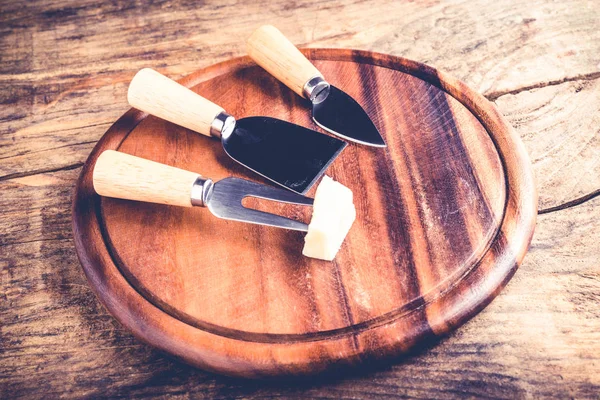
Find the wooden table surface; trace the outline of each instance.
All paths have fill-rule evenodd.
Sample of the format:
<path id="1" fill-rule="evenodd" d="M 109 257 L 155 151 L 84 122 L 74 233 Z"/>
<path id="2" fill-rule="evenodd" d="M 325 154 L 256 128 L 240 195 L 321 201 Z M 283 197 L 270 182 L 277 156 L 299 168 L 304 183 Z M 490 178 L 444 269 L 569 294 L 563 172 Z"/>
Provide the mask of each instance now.
<path id="1" fill-rule="evenodd" d="M 600 50 L 600 4 L 593 0 L 349 1 L 180 2 L 160 1 L 45 1 L 1 2 L 0 17 L 0 398 L 87 397 L 272 398 L 439 398 L 478 397 L 507 398 L 555 397 L 596 398 L 600 392 L 600 224 Z M 459 78 L 494 102 L 517 130 L 529 151 L 538 184 L 540 216 L 529 254 L 509 285 L 485 310 L 452 335 L 405 358 L 336 375 L 293 381 L 251 381 L 222 377 L 191 368 L 139 342 L 112 318 L 93 295 L 76 257 L 72 239 L 70 203 L 74 184 L 90 151 L 112 122 L 127 110 L 126 92 L 129 81 L 141 67 L 152 67 L 175 79 L 207 65 L 245 54 L 244 38 L 263 22 L 276 25 L 296 44 L 311 47 L 346 47 L 384 52 L 428 63 Z"/>

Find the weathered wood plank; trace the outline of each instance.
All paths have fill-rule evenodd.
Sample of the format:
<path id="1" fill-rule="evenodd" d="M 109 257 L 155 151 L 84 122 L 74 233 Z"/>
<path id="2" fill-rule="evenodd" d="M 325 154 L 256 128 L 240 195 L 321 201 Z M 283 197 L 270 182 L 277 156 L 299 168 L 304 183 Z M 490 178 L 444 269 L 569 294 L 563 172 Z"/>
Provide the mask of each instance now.
<path id="1" fill-rule="evenodd" d="M 570 200 L 583 196 L 600 188 L 600 79 L 575 81 L 502 96 L 495 101 L 500 110 L 521 136 L 528 151 L 533 165 L 539 192 L 539 208 L 544 209 L 562 204 Z"/>
<path id="2" fill-rule="evenodd" d="M 108 3 L 89 0 L 82 2 L 17 2 L 6 4 L 2 20 L 5 31 L 17 28 L 4 42 L 23 46 L 13 53 L 12 59 L 22 61 L 13 67 L 4 66 L 4 72 L 16 73 L 15 78 L 23 78 L 22 72 L 46 75 L 90 74 L 109 71 L 133 70 L 160 58 L 165 66 L 187 65 L 184 71 L 198 68 L 198 60 L 204 64 L 244 52 L 244 40 L 255 27 L 267 21 L 281 26 L 293 42 L 322 46 L 354 47 L 404 56 L 432 64 L 453 74 L 482 91 L 491 93 L 517 89 L 522 86 L 566 79 L 599 72 L 597 54 L 599 33 L 596 26 L 600 10 L 590 1 L 573 0 L 556 3 L 545 0 L 537 0 L 526 3 L 502 0 L 491 3 L 484 0 L 473 2 L 447 1 L 392 2 L 381 0 L 375 2 L 342 0 L 326 3 L 298 1 L 291 6 L 287 1 L 263 2 L 209 1 L 200 6 L 194 2 L 147 2 L 138 4 L 122 1 Z M 226 20 L 229 29 L 222 29 Z"/>
<path id="3" fill-rule="evenodd" d="M 485 396 L 499 398 L 551 397 L 593 397 L 600 389 L 600 316 L 597 305 L 600 298 L 600 279 L 597 250 L 598 227 L 595 222 L 600 216 L 600 197 L 571 209 L 540 216 L 531 250 L 517 274 L 496 300 L 455 334 L 435 345 L 391 366 L 358 370 L 340 377 L 321 377 L 302 382 L 252 382 L 216 376 L 185 366 L 140 343 L 118 325 L 93 296 L 76 258 L 68 228 L 71 184 L 78 171 L 72 170 L 13 180 L 0 183 L 0 199 L 2 205 L 21 202 L 23 211 L 17 222 L 1 230 L 0 277 L 0 317 L 3 322 L 0 333 L 3 352 L 0 356 L 0 397 L 83 396 L 172 396 L 201 398 L 264 397 L 299 398 L 390 398 L 404 396 L 423 398 L 458 398 L 462 396 Z M 21 234 L 21 225 L 27 225 L 30 237 Z"/>
<path id="4" fill-rule="evenodd" d="M 199 68 L 244 53 L 243 40 L 252 29 L 266 21 L 277 25 L 296 43 L 319 47 L 351 47 L 390 53 L 429 63 L 462 79 L 491 98 L 518 128 L 532 155 L 540 184 L 540 207 L 547 208 L 597 187 L 598 168 L 597 91 L 600 10 L 593 1 L 497 1 L 335 2 L 279 1 L 248 4 L 241 2 L 143 2 L 55 1 L 3 2 L 0 6 L 0 157 L 0 177 L 36 175 L 0 182 L 0 320 L 0 397 L 86 396 L 177 396 L 183 398 L 277 397 L 298 398 L 418 397 L 454 398 L 469 394 L 503 398 L 528 397 L 595 397 L 600 390 L 598 316 L 599 285 L 597 243 L 599 198 L 577 207 L 541 216 L 530 254 L 505 291 L 482 313 L 443 343 L 391 367 L 340 379 L 320 378 L 307 383 L 248 382 L 213 376 L 178 363 L 137 342 L 112 319 L 93 297 L 73 251 L 70 230 L 70 193 L 79 170 L 34 174 L 78 165 L 85 160 L 94 143 L 127 107 L 125 97 L 127 82 L 140 67 L 153 66 L 176 78 Z"/>
<path id="5" fill-rule="evenodd" d="M 68 203 L 72 194 L 74 182 L 81 168 L 76 170 L 62 171 L 57 173 L 43 174 L 1 182 L 0 207 L 3 215 L 3 219 L 0 225 L 0 246 L 29 242 L 39 242 L 47 240 L 62 240 L 71 238 L 71 211 Z"/>
<path id="6" fill-rule="evenodd" d="M 195 3 L 163 2 L 138 4 L 89 0 L 82 2 L 11 2 L 2 5 L 0 35 L 0 83 L 9 90 L 0 92 L 0 177 L 19 176 L 78 165 L 84 161 L 94 143 L 114 120 L 127 109 L 125 97 L 127 83 L 140 67 L 153 66 L 174 77 L 189 73 L 200 67 L 244 53 L 244 40 L 254 28 L 265 21 L 276 24 L 296 43 L 313 46 L 354 47 L 400 55 L 431 64 L 456 76 L 494 99 L 503 93 L 560 81 L 595 77 L 600 69 L 596 55 L 600 47 L 600 33 L 596 28 L 600 10 L 588 1 L 574 0 L 558 3 L 541 0 L 526 3 L 504 0 L 491 3 L 481 0 L 477 2 L 363 2 L 337 1 L 328 3 L 296 2 L 292 8 L 285 1 L 245 4 L 207 2 L 200 7 Z M 556 186 L 557 181 L 544 181 L 540 188 L 542 205 L 555 204 L 574 188 L 572 184 Z M 585 192 L 592 183 L 581 182 L 574 192 Z M 582 162 L 590 164 L 591 156 L 582 155 Z M 547 162 L 556 165 L 555 158 L 549 157 Z M 228 29 L 223 29 L 226 18 Z"/>
<path id="7" fill-rule="evenodd" d="M 83 83 L 77 89 L 64 84 L 35 84 L 24 90 L 38 93 L 31 96 L 21 94 L 20 89 L 25 86 L 20 84 L 0 94 L 0 101 L 5 104 L 15 103 L 9 107 L 0 108 L 0 135 L 0 179 L 58 169 L 82 164 L 97 141 L 110 126 L 127 108 L 123 99 L 126 95 L 126 83 L 119 84 L 105 81 L 98 88 Z M 117 95 L 115 87 L 120 88 Z M 105 103 L 100 106 L 99 100 Z"/>

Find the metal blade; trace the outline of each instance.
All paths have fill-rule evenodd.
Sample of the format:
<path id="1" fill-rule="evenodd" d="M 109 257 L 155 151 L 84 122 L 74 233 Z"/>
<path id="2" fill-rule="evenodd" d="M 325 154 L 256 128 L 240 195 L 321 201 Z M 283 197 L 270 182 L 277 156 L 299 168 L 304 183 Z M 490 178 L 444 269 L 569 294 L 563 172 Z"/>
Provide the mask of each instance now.
<path id="1" fill-rule="evenodd" d="M 224 148 L 230 157 L 257 173 L 284 187 L 301 194 L 305 194 L 324 173 L 327 168 L 345 147 L 346 143 L 340 140 L 288 122 L 268 117 L 249 117 L 238 120 L 232 134 L 222 141 Z"/>
<path id="2" fill-rule="evenodd" d="M 385 141 L 365 111 L 351 96 L 331 85 L 328 94 L 324 100 L 317 98 L 313 103 L 312 115 L 314 122 L 324 129 L 334 134 L 355 142 L 376 147 L 386 147 Z"/>
<path id="3" fill-rule="evenodd" d="M 308 205 L 313 205 L 313 199 L 282 189 L 268 186 L 242 179 L 230 177 L 220 180 L 214 184 L 207 206 L 214 215 L 220 218 L 263 225 L 278 227 L 298 231 L 307 232 L 308 228 L 308 224 L 281 216 L 244 207 L 241 201 L 246 197 L 254 197 L 283 202 L 291 204 Z"/>

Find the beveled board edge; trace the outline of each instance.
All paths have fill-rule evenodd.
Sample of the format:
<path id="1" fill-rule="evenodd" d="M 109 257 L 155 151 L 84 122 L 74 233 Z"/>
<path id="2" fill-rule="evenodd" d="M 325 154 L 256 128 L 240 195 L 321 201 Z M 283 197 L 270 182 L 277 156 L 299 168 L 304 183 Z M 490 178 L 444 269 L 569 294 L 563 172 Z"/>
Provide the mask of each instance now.
<path id="1" fill-rule="evenodd" d="M 73 201 L 73 228 L 76 251 L 85 273 L 96 295 L 112 315 L 142 341 L 198 367 L 229 375 L 253 377 L 315 373 L 339 364 L 354 364 L 366 359 L 394 356 L 407 351 L 424 339 L 444 335 L 464 323 L 487 305 L 509 281 L 524 257 L 533 234 L 537 212 L 537 196 L 529 158 L 520 139 L 492 103 L 460 81 L 429 66 L 399 57 L 364 51 L 344 49 L 304 49 L 304 54 L 313 59 L 367 63 L 408 73 L 439 87 L 460 102 L 477 117 L 490 135 L 502 161 L 507 182 L 507 199 L 503 220 L 496 238 L 479 263 L 473 268 L 450 290 L 426 305 L 440 311 L 427 318 L 429 325 L 413 331 L 400 342 L 392 339 L 390 332 L 402 330 L 402 314 L 359 331 L 307 342 L 269 343 L 237 340 L 202 331 L 172 317 L 153 305 L 135 290 L 120 273 L 106 247 L 93 242 L 90 237 L 102 237 L 100 221 L 100 197 L 94 193 L 91 182 L 91 172 L 99 154 L 106 149 L 116 149 L 134 127 L 147 115 L 133 108 L 117 120 L 95 146 L 84 166 L 76 186 Z M 210 66 L 183 78 L 180 83 L 189 87 L 222 74 L 226 71 L 256 65 L 247 57 L 241 57 Z M 365 351 L 357 345 L 359 337 L 370 337 L 377 338 L 377 347 Z M 469 289 L 475 283 L 479 289 L 468 296 L 449 296 Z M 84 218 L 86 210 L 95 210 L 91 218 Z"/>

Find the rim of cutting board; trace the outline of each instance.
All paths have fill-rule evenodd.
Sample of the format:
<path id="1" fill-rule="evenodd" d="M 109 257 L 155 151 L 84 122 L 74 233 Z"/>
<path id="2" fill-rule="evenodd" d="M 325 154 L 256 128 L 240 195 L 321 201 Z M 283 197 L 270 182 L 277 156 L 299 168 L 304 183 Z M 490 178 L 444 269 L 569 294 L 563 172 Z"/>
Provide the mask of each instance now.
<path id="1" fill-rule="evenodd" d="M 148 114 L 131 108 L 111 126 L 94 148 L 84 166 L 76 186 L 73 201 L 73 228 L 76 251 L 84 271 L 96 295 L 113 316 L 141 340 L 201 368 L 232 375 L 253 376 L 274 375 L 291 371 L 265 365 L 263 369 L 247 360 L 258 360 L 274 351 L 287 360 L 293 372 L 315 372 L 349 358 L 369 357 L 356 348 L 356 354 L 329 354 L 321 360 L 310 359 L 310 347 L 317 343 L 342 341 L 364 332 L 380 329 L 401 319 L 414 310 L 389 316 L 385 314 L 374 321 L 346 332 L 321 336 L 303 341 L 276 342 L 244 341 L 201 330 L 166 313 L 151 303 L 129 284 L 114 262 L 107 246 L 101 248 L 89 246 L 85 238 L 101 234 L 100 197 L 93 192 L 91 176 L 96 159 L 105 149 L 116 149 L 127 136 Z M 460 81 L 425 64 L 381 53 L 346 49 L 315 49 L 301 50 L 309 59 L 353 62 L 393 69 L 412 75 L 440 88 L 464 105 L 484 126 L 494 145 L 504 168 L 507 190 L 504 216 L 499 228 L 497 236 L 479 262 L 462 277 L 450 289 L 431 300 L 429 304 L 435 303 L 460 290 L 459 285 L 471 275 L 482 289 L 469 298 L 470 306 L 459 303 L 446 313 L 444 322 L 452 328 L 460 326 L 486 306 L 509 281 L 525 255 L 532 237 L 537 213 L 537 196 L 528 156 L 520 139 L 492 103 Z M 226 73 L 256 65 L 247 57 L 239 57 L 204 68 L 189 75 L 179 81 L 185 86 L 191 87 Z M 474 276 L 480 266 L 496 264 L 488 273 L 480 277 Z M 413 343 L 417 343 L 428 334 L 416 329 L 412 334 Z M 408 348 L 397 347 L 386 351 L 386 355 L 404 353 Z M 82 210 L 94 210 L 86 220 Z M 503 242 L 500 249 L 494 248 L 501 235 Z M 230 349 L 228 354 L 220 353 L 224 349 Z M 310 364 L 310 371 L 304 369 Z"/>

